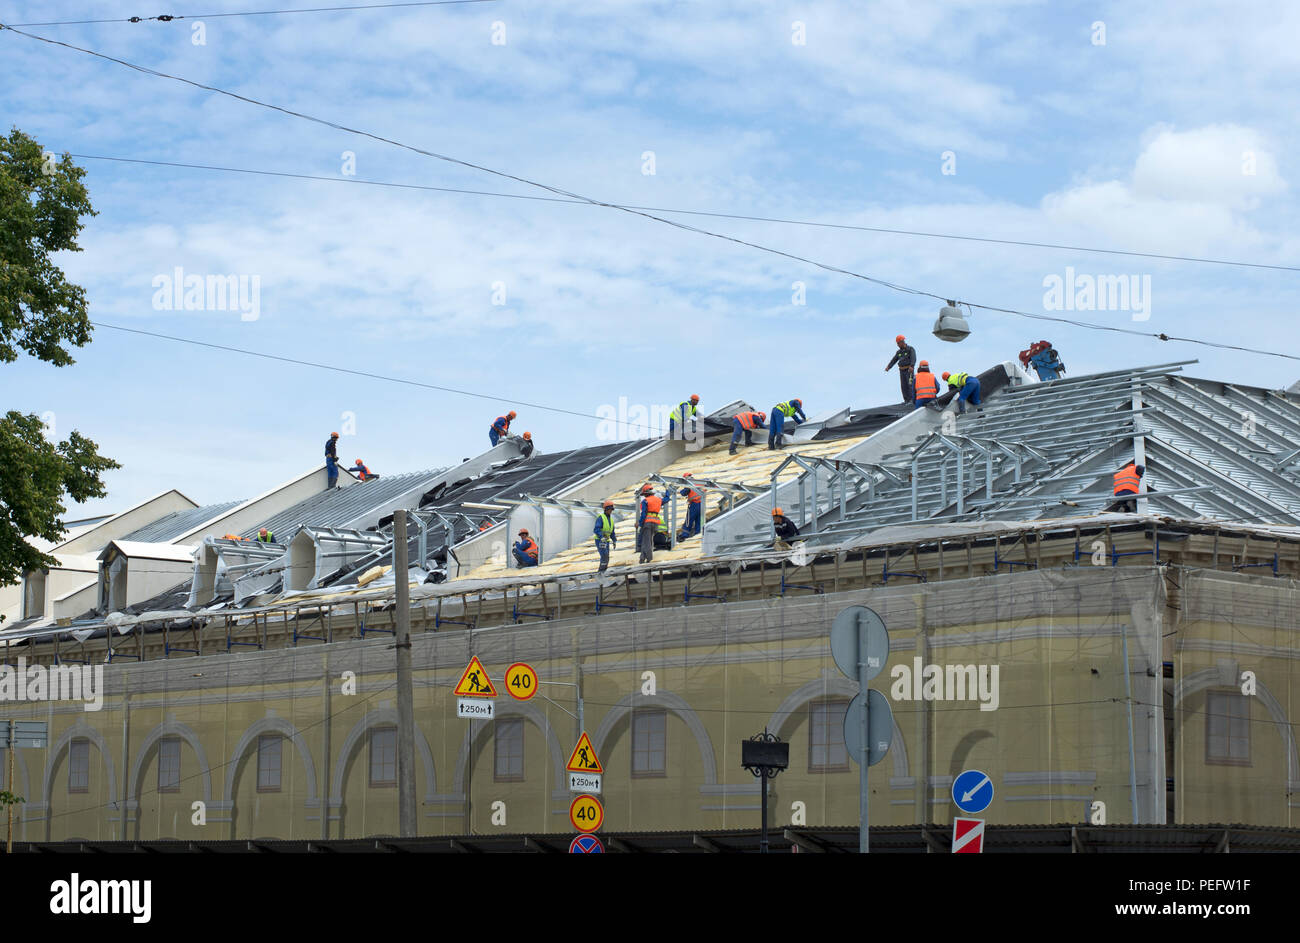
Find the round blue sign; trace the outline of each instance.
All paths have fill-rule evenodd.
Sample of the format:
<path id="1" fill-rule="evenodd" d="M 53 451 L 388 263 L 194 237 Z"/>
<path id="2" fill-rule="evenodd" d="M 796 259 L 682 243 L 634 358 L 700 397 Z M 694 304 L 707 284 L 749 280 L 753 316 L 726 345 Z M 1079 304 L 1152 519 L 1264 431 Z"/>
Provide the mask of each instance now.
<path id="1" fill-rule="evenodd" d="M 569 852 L 591 854 L 604 852 L 604 848 L 600 841 L 595 835 L 587 834 L 581 834 L 574 838 L 570 846 Z"/>
<path id="2" fill-rule="evenodd" d="M 968 815 L 978 814 L 986 809 L 992 801 L 994 790 L 990 777 L 982 771 L 974 770 L 965 770 L 953 780 L 952 797 L 954 802 L 961 811 Z"/>

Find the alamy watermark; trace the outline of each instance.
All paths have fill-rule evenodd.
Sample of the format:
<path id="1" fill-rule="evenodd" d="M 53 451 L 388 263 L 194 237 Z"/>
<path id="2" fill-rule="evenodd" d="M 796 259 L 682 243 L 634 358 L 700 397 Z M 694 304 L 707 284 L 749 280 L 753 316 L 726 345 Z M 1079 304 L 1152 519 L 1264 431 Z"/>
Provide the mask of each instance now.
<path id="1" fill-rule="evenodd" d="M 6 664 L 0 666 L 0 701 L 85 701 L 84 711 L 97 712 L 103 708 L 103 665 L 57 665 L 49 667 L 41 665 L 27 665 L 25 657 L 19 657 L 17 667 Z"/>
<path id="2" fill-rule="evenodd" d="M 999 678 L 1000 665 L 924 665 L 921 657 L 914 657 L 912 665 L 900 664 L 893 667 L 890 674 L 894 680 L 889 692 L 894 700 L 908 700 L 979 701 L 981 711 L 992 711 L 997 709 L 1000 702 Z"/>
<path id="3" fill-rule="evenodd" d="M 1043 308 L 1050 311 L 1131 311 L 1133 321 L 1147 321 L 1151 314 L 1151 275 L 1105 274 L 1076 274 L 1074 267 L 1066 266 L 1065 275 L 1048 274 L 1041 283 L 1046 290 L 1043 297 Z"/>
<path id="4" fill-rule="evenodd" d="M 631 404 L 626 396 L 620 396 L 617 405 L 601 404 L 596 411 L 597 421 L 596 435 L 597 441 L 608 442 L 630 441 L 665 436 L 686 441 L 688 451 L 696 451 L 705 445 L 705 426 L 703 414 L 688 415 L 684 422 L 676 407 L 664 404 Z"/>
<path id="5" fill-rule="evenodd" d="M 176 266 L 171 274 L 157 274 L 150 283 L 155 290 L 152 301 L 154 310 L 215 311 L 239 311 L 242 321 L 256 321 L 260 316 L 260 275 L 213 275 L 185 274 L 182 267 Z"/>

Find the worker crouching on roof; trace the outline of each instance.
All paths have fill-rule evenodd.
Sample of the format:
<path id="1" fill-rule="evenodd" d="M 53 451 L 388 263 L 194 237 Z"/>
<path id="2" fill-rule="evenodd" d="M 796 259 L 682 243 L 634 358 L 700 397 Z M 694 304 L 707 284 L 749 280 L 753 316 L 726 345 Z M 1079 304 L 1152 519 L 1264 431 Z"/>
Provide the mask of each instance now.
<path id="1" fill-rule="evenodd" d="M 953 375 L 945 371 L 941 376 L 947 383 L 950 390 L 960 391 L 957 400 L 959 414 L 964 414 L 966 410 L 966 402 L 968 401 L 982 412 L 982 403 L 980 393 L 980 383 L 978 378 L 962 371 Z"/>
<path id="2" fill-rule="evenodd" d="M 915 389 L 914 408 L 927 407 L 934 402 L 939 394 L 939 385 L 938 380 L 930 370 L 928 361 L 922 360 L 918 366 L 915 379 Z"/>
<path id="3" fill-rule="evenodd" d="M 1107 509 L 1124 513 L 1137 513 L 1137 502 L 1136 497 L 1141 491 L 1141 479 L 1145 472 L 1145 466 L 1131 462 L 1113 475 L 1113 494 L 1117 497 L 1132 495 L 1133 499 L 1118 501 Z"/>
<path id="4" fill-rule="evenodd" d="M 537 566 L 539 561 L 539 548 L 537 544 L 530 536 L 526 529 L 521 529 L 518 533 L 519 539 L 513 547 L 513 554 L 520 568 Z"/>
<path id="5" fill-rule="evenodd" d="M 598 573 L 604 573 L 608 566 L 611 549 L 616 547 L 616 538 L 613 518 L 614 502 L 607 499 L 603 504 L 601 513 L 596 517 L 594 529 L 595 542 L 599 554 L 600 562 Z"/>
<path id="6" fill-rule="evenodd" d="M 255 540 L 266 543 L 270 543 L 274 542 L 273 533 L 265 527 L 259 530 L 258 536 Z"/>
<path id="7" fill-rule="evenodd" d="M 1065 368 L 1056 350 L 1046 341 L 1041 341 L 1036 345 L 1031 346 L 1032 353 L 1028 360 L 1029 365 L 1034 368 L 1040 380 L 1045 382 L 1057 379 L 1065 373 Z"/>
<path id="8" fill-rule="evenodd" d="M 795 426 L 808 420 L 803 412 L 801 400 L 794 398 L 788 401 L 780 403 L 773 407 L 769 432 L 768 450 L 783 449 L 784 443 L 783 438 L 785 423 L 790 420 Z"/>
<path id="9" fill-rule="evenodd" d="M 679 542 L 700 533 L 702 525 L 702 494 L 688 485 L 679 490 L 679 496 L 687 498 L 688 502 L 687 516 L 685 524 L 676 537 Z M 682 476 L 686 478 L 691 477 L 691 473 L 687 472 Z"/>
<path id="10" fill-rule="evenodd" d="M 900 389 L 904 404 L 914 400 L 914 370 L 916 363 L 916 352 L 914 348 L 906 343 L 904 335 L 897 335 L 896 342 L 898 349 L 885 368 L 886 373 L 897 363 L 899 369 Z"/>
<path id="11" fill-rule="evenodd" d="M 489 431 L 490 444 L 495 447 L 501 438 L 508 434 L 509 430 L 510 422 L 515 419 L 517 415 L 515 411 L 511 410 L 506 414 L 497 418 L 492 425 Z"/>
<path id="12" fill-rule="evenodd" d="M 530 458 L 534 450 L 534 444 L 530 432 L 525 431 L 519 444 L 524 459 Z"/>
<path id="13" fill-rule="evenodd" d="M 782 508 L 778 507 L 772 510 L 772 518 L 776 536 L 774 543 L 774 549 L 789 550 L 793 541 L 799 536 L 799 531 L 796 525 L 784 515 Z"/>
<path id="14" fill-rule="evenodd" d="M 364 482 L 373 479 L 378 479 L 380 476 L 370 471 L 361 459 L 359 458 L 355 460 L 355 465 L 347 470 L 350 472 L 356 473 L 361 481 Z"/>
<path id="15" fill-rule="evenodd" d="M 662 498 L 654 493 L 652 484 L 645 484 L 641 490 L 642 499 L 637 517 L 639 562 L 647 563 L 652 561 L 655 544 L 655 535 L 662 521 Z"/>
<path id="16" fill-rule="evenodd" d="M 729 454 L 733 455 L 737 454 L 737 445 L 743 433 L 746 446 L 753 446 L 752 432 L 756 429 L 765 429 L 766 414 L 761 411 L 757 412 L 751 411 L 737 414 L 733 418 L 733 433 L 730 444 Z"/>

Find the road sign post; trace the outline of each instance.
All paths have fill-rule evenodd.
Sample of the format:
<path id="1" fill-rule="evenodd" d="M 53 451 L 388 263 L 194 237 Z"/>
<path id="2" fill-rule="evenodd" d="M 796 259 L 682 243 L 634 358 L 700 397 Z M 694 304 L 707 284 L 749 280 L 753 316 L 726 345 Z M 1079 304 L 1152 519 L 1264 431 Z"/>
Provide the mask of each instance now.
<path id="1" fill-rule="evenodd" d="M 26 722 L 9 720 L 0 730 L 0 744 L 7 752 L 8 768 L 6 789 L 13 799 L 14 777 L 14 752 L 18 747 L 44 748 L 48 746 L 48 724 L 44 722 Z M 12 854 L 12 835 L 13 801 L 6 803 L 7 813 L 7 829 L 6 852 Z"/>
<path id="2" fill-rule="evenodd" d="M 853 736 L 858 750 L 852 751 L 859 765 L 860 779 L 860 809 L 859 852 L 869 853 L 869 801 L 868 774 L 873 748 L 871 712 L 875 709 L 889 719 L 889 729 L 892 735 L 892 711 L 882 694 L 878 699 L 869 696 L 868 684 L 883 668 L 889 653 L 888 633 L 879 615 L 872 610 L 862 606 L 854 606 L 841 611 L 833 622 L 830 635 L 831 652 L 838 668 L 848 677 L 858 681 L 861 691 L 846 713 L 846 742 Z M 886 737 L 880 756 L 888 749 L 890 737 Z"/>

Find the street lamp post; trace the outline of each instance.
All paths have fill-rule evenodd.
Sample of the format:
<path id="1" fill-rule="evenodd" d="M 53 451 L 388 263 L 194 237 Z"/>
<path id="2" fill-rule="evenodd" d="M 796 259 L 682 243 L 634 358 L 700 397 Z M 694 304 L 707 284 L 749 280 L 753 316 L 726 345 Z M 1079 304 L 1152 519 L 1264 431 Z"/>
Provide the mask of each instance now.
<path id="1" fill-rule="evenodd" d="M 779 740 L 776 735 L 765 730 L 762 734 L 758 734 L 742 742 L 742 766 L 761 780 L 761 810 L 762 820 L 760 853 L 769 853 L 768 832 L 768 780 L 776 776 L 789 765 L 789 744 Z"/>

